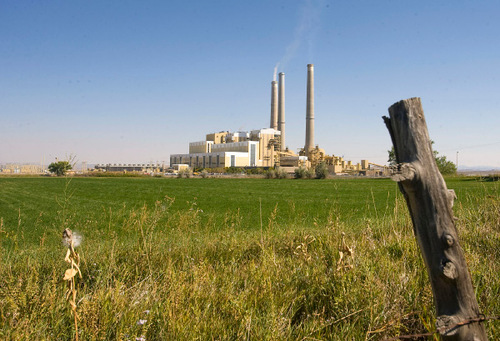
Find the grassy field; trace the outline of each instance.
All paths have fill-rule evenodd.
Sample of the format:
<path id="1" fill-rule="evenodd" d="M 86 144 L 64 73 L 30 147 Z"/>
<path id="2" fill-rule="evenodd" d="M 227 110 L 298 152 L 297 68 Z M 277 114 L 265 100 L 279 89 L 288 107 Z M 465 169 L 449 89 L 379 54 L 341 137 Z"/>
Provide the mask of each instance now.
<path id="1" fill-rule="evenodd" d="M 375 219 L 377 215 L 392 212 L 397 189 L 394 183 L 386 179 L 373 180 L 311 181 L 270 181 L 266 179 L 172 179 L 150 178 L 77 178 L 69 180 L 62 178 L 0 178 L 1 189 L 0 206 L 6 228 L 11 231 L 19 230 L 26 243 L 36 243 L 47 232 L 47 227 L 52 227 L 51 233 L 58 236 L 64 219 L 70 220 L 73 227 L 85 235 L 110 228 L 120 235 L 121 227 L 129 212 L 145 206 L 151 208 L 158 202 L 168 202 L 170 214 L 197 208 L 200 221 L 204 227 L 219 231 L 232 225 L 244 230 L 260 229 L 260 214 L 266 220 L 274 210 L 276 223 L 284 226 L 291 225 L 310 227 L 316 224 L 325 225 L 333 212 L 354 226 L 368 219 Z"/>
<path id="2" fill-rule="evenodd" d="M 143 337 L 147 340 L 283 340 L 352 340 L 379 339 L 433 330 L 434 316 L 430 286 L 413 235 L 407 210 L 395 183 L 387 179 L 278 180 L 260 179 L 67 178 L 26 178 L 0 177 L 1 258 L 0 262 L 0 338 L 19 340 L 30 339 L 72 339 L 74 331 L 62 276 L 66 267 L 60 236 L 66 226 L 79 232 L 85 238 L 78 250 L 82 259 L 82 279 L 78 281 L 79 336 L 85 340 L 119 339 L 132 340 Z M 456 191 L 455 213 L 462 244 L 469 264 L 481 309 L 487 315 L 500 315 L 500 183 L 471 178 L 449 178 L 447 184 Z M 487 322 L 490 339 L 500 338 L 499 322 Z M 347 247 L 354 251 L 350 256 Z"/>

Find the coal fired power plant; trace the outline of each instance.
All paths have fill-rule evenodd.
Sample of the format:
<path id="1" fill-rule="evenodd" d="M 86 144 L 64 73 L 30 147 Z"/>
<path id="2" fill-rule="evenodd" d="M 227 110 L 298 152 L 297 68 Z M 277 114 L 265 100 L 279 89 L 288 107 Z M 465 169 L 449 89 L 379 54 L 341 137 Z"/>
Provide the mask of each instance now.
<path id="1" fill-rule="evenodd" d="M 247 132 L 241 131 L 236 132 L 224 131 L 206 134 L 205 140 L 189 143 L 189 151 L 185 154 L 171 154 L 170 159 L 170 166 L 178 169 L 188 167 L 195 169 L 207 169 L 233 167 L 250 168 L 248 167 L 282 168 L 289 172 L 293 172 L 298 167 L 310 168 L 324 162 L 331 174 L 348 173 L 379 174 L 386 166 L 376 165 L 365 160 L 356 164 L 334 155 L 327 155 L 314 141 L 314 123 L 315 119 L 314 102 L 314 64 L 307 64 L 305 142 L 304 147 L 295 153 L 286 147 L 285 104 L 285 75 L 282 71 L 278 76 L 278 82 L 274 79 L 271 83 L 270 114 L 269 127 Z"/>

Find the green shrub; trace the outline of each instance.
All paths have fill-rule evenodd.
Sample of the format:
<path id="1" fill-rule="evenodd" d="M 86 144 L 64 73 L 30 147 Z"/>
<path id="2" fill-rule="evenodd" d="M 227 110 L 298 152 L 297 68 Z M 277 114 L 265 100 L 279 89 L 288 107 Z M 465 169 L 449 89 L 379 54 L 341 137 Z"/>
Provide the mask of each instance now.
<path id="1" fill-rule="evenodd" d="M 315 171 L 311 168 L 306 168 L 301 166 L 294 171 L 294 177 L 297 179 L 313 179 L 316 175 Z"/>
<path id="2" fill-rule="evenodd" d="M 278 168 L 280 169 L 269 169 L 264 172 L 265 178 L 270 179 L 284 179 L 288 178 L 288 174 L 284 169 Z"/>
<path id="3" fill-rule="evenodd" d="M 225 173 L 230 174 L 240 174 L 244 172 L 245 171 L 241 168 L 237 167 L 226 167 L 225 169 Z"/>
<path id="4" fill-rule="evenodd" d="M 142 173 L 136 172 L 91 172 L 93 173 L 86 174 L 85 177 L 94 177 L 111 178 L 118 177 L 116 178 L 121 178 L 142 177 L 149 177 L 149 175 L 146 175 Z"/>
<path id="5" fill-rule="evenodd" d="M 191 178 L 193 174 L 193 171 L 189 168 L 184 168 L 180 170 L 179 171 L 177 175 L 178 178 Z"/>
<path id="6" fill-rule="evenodd" d="M 284 179 L 288 178 L 288 174 L 283 168 L 279 168 L 276 173 L 276 178 L 279 179 Z"/>
<path id="7" fill-rule="evenodd" d="M 264 174 L 266 179 L 272 179 L 276 178 L 276 170 L 274 169 L 268 169 Z"/>
<path id="8" fill-rule="evenodd" d="M 252 168 L 247 168 L 245 169 L 245 173 L 249 175 L 255 175 L 264 174 L 265 172 L 265 170 L 261 167 L 250 167 Z"/>
<path id="9" fill-rule="evenodd" d="M 225 168 L 221 167 L 213 167 L 211 168 L 205 168 L 205 170 L 206 170 L 210 173 L 220 174 L 225 173 Z"/>
<path id="10" fill-rule="evenodd" d="M 328 173 L 329 174 L 327 165 L 323 162 L 322 162 L 315 166 L 315 175 L 317 179 L 324 179 L 328 177 Z"/>
<path id="11" fill-rule="evenodd" d="M 306 170 L 305 168 L 301 166 L 301 167 L 295 169 L 294 172 L 294 177 L 297 179 L 302 179 L 306 178 Z"/>

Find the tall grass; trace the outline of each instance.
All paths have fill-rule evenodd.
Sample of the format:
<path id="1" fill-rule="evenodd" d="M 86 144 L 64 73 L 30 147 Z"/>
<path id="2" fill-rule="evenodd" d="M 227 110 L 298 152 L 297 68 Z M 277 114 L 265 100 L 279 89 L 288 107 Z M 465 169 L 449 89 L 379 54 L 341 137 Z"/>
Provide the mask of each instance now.
<path id="1" fill-rule="evenodd" d="M 262 213 L 258 228 L 248 229 L 240 210 L 225 214 L 223 221 L 214 213 L 204 212 L 193 199 L 182 210 L 174 210 L 177 199 L 169 197 L 140 207 L 103 210 L 97 213 L 86 223 L 108 227 L 92 230 L 87 227 L 79 251 L 82 279 L 77 282 L 79 340 L 121 339 L 174 340 L 378 340 L 403 334 L 419 333 L 433 330 L 435 318 L 430 287 L 424 265 L 414 238 L 410 219 L 403 199 L 399 195 L 378 208 L 367 201 L 366 210 L 377 211 L 355 227 L 335 202 L 328 208 L 327 217 L 304 226 L 302 219 L 283 220 L 281 214 L 303 214 L 291 201 L 286 209 L 277 204 Z M 62 277 L 66 267 L 61 261 L 66 251 L 60 241 L 60 220 L 38 244 L 1 249 L 0 288 L 0 338 L 13 340 L 40 339 L 64 340 L 75 338 L 72 317 L 68 312 Z M 499 315 L 500 302 L 500 203 L 498 194 L 485 189 L 485 193 L 467 195 L 456 206 L 457 226 L 475 286 L 480 307 L 486 315 Z M 67 204 L 64 226 L 83 228 L 81 219 L 74 213 L 75 208 Z M 499 322 L 486 322 L 491 340 L 500 338 Z M 13 244 L 14 233 L 2 233 L 0 237 Z M 345 252 L 347 246 L 353 253 Z"/>

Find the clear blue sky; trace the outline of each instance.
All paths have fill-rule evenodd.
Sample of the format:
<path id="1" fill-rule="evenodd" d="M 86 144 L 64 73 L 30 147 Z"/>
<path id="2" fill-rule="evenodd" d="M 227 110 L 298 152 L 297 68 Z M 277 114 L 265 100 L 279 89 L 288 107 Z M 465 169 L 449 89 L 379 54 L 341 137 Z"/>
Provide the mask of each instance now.
<path id="1" fill-rule="evenodd" d="M 80 161 L 91 163 L 130 163 L 168 160 L 170 154 L 188 152 L 188 142 L 203 140 L 206 133 L 223 130 L 251 130 L 269 126 L 270 84 L 275 66 L 279 63 L 278 71 L 286 73 L 286 121 L 287 145 L 294 151 L 304 145 L 305 132 L 306 64 L 315 63 L 315 141 L 330 154 L 340 155 L 355 162 L 364 159 L 385 164 L 391 141 L 381 118 L 394 102 L 411 97 L 421 97 L 431 138 L 435 141 L 435 148 L 454 162 L 458 150 L 460 166 L 500 166 L 500 1 L 331 1 L 327 0 L 283 1 L 40 1 L 2 0 L 0 6 L 0 162 L 48 162 L 73 154 Z"/>

